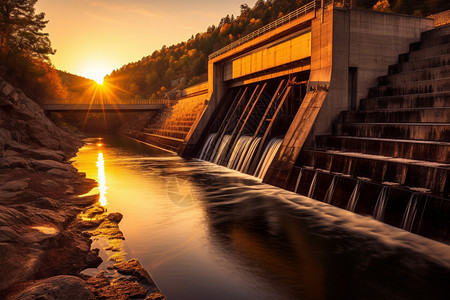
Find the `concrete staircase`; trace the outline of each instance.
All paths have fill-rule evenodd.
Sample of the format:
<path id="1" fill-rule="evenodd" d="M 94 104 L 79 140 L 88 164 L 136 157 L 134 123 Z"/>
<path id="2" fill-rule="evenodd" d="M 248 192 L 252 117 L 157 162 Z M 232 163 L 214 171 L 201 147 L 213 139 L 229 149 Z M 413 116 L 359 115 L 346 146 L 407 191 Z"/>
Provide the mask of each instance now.
<path id="1" fill-rule="evenodd" d="M 378 78 L 378 86 L 370 88 L 367 99 L 361 100 L 359 111 L 344 111 L 333 127 L 332 135 L 316 137 L 315 148 L 303 149 L 297 162 L 297 166 L 288 188 L 303 194 L 309 194 L 313 198 L 343 207 L 348 209 L 348 203 L 336 197 L 350 198 L 357 181 L 364 181 L 365 185 L 372 185 L 372 193 L 380 194 L 384 187 L 388 187 L 391 192 L 386 209 L 385 218 L 380 220 L 398 227 L 404 227 L 404 214 L 410 205 L 412 194 L 421 199 L 415 204 L 422 214 L 408 230 L 440 240 L 450 240 L 450 151 L 450 25 L 422 33 L 420 42 L 411 44 L 409 53 L 399 55 L 398 63 L 389 67 L 388 75 Z M 361 194 L 359 203 L 352 210 L 359 213 L 381 216 L 375 212 L 380 196 L 371 201 Z M 434 237 L 429 231 L 437 225 L 448 229 L 444 237 Z M 346 181 L 348 191 L 336 184 L 336 176 L 341 178 L 341 186 Z M 296 174 L 300 174 L 304 178 L 299 180 Z M 390 208 L 396 212 L 389 216 Z M 314 183 L 316 189 L 311 192 L 311 187 Z M 332 187 L 332 192 L 340 195 L 329 195 Z M 433 211 L 433 206 L 441 212 Z"/>
<path id="2" fill-rule="evenodd" d="M 203 110 L 205 103 L 196 99 L 185 99 L 179 101 L 177 104 L 167 110 L 157 118 L 149 121 L 149 125 L 141 131 L 133 133 L 133 136 L 138 139 L 144 141 L 153 145 L 170 151 L 177 152 L 178 149 L 186 136 L 189 132 L 192 126 Z"/>

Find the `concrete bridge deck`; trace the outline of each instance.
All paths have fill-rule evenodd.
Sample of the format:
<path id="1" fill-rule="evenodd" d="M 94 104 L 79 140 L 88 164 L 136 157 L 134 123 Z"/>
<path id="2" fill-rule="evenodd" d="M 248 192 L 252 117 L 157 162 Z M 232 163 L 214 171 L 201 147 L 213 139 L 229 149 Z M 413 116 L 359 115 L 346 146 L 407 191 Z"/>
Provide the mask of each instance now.
<path id="1" fill-rule="evenodd" d="M 43 104 L 41 106 L 45 112 L 65 112 L 69 111 L 78 112 L 84 112 L 88 111 L 93 112 L 103 112 L 132 111 L 144 111 L 159 110 L 163 109 L 164 105 L 162 104 L 91 104 L 93 105 L 87 104 Z"/>

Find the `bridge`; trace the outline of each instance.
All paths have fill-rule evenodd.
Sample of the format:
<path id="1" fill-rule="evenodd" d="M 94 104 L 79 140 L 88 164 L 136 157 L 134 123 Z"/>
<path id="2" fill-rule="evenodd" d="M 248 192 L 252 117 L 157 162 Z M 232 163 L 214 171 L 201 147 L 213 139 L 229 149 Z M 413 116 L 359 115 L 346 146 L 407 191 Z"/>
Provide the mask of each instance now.
<path id="1" fill-rule="evenodd" d="M 44 111 L 49 112 L 128 112 L 145 111 L 149 111 L 160 110 L 164 108 L 165 104 L 91 104 L 43 104 L 41 106 Z"/>

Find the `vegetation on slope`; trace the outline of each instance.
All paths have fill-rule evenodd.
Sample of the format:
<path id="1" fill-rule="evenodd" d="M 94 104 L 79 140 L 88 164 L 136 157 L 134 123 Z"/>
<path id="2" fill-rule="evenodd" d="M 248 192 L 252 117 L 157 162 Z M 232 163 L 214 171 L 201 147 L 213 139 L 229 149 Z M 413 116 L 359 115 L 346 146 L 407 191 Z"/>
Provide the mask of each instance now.
<path id="1" fill-rule="evenodd" d="M 206 80 L 208 55 L 249 33 L 306 4 L 311 0 L 298 0 L 294 1 L 286 0 L 257 0 L 252 9 L 246 4 L 241 5 L 240 15 L 236 17 L 228 15 L 220 20 L 217 26 L 212 25 L 203 33 L 198 33 L 187 41 L 167 47 L 165 46 L 136 62 L 128 64 L 119 69 L 114 71 L 106 78 L 107 82 L 129 93 L 120 97 L 157 98 L 163 97 L 168 90 L 175 86 L 182 88 Z M 376 9 L 382 11 L 390 11 L 398 13 L 421 15 L 427 15 L 450 8 L 449 0 L 353 0 L 353 6 L 361 8 Z"/>

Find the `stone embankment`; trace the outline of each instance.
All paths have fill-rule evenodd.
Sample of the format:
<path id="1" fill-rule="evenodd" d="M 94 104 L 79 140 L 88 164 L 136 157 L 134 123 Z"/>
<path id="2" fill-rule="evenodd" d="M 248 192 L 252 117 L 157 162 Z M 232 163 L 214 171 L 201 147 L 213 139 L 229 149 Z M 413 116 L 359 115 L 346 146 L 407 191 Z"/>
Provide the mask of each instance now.
<path id="1" fill-rule="evenodd" d="M 41 108 L 21 91 L 15 88 L 0 78 L 0 299 L 126 299 L 133 298 L 164 299 L 143 267 L 135 260 L 126 261 L 112 265 L 109 272 L 101 272 L 93 278 L 79 273 L 84 269 L 98 267 L 102 261 L 99 255 L 99 249 L 91 249 L 92 235 L 103 236 L 112 241 L 124 238 L 118 227 L 122 216 L 118 213 L 107 214 L 98 204 L 98 195 L 82 196 L 96 186 L 95 181 L 78 172 L 68 160 L 75 155 L 82 143 L 76 138 L 55 126 L 45 115 Z M 114 242 L 110 248 L 114 252 Z"/>

